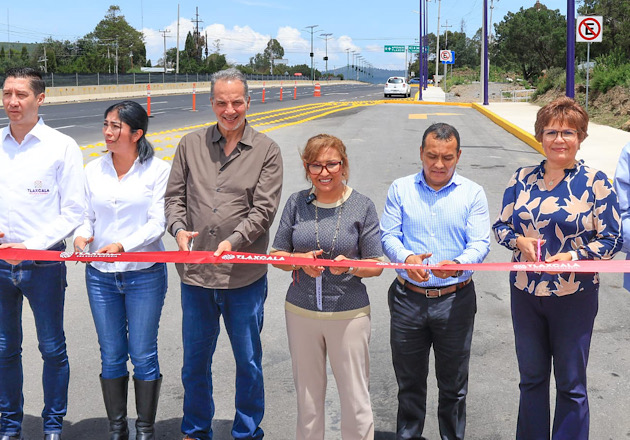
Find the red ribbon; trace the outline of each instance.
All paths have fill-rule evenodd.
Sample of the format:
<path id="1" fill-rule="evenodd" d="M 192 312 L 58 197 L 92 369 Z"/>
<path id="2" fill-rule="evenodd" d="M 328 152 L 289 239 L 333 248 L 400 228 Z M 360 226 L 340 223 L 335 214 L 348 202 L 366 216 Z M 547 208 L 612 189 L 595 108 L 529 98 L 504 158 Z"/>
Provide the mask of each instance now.
<path id="1" fill-rule="evenodd" d="M 107 254 L 99 253 L 85 253 L 6 248 L 0 250 L 0 260 L 35 260 L 39 261 L 124 262 L 182 263 L 195 264 L 221 264 L 225 263 L 250 264 L 281 264 L 303 266 L 356 267 L 376 267 L 393 269 L 458 270 L 491 271 L 577 272 L 584 273 L 604 272 L 611 273 L 630 272 L 630 261 L 622 260 L 594 260 L 560 261 L 551 263 L 539 262 L 482 263 L 472 264 L 455 264 L 439 266 L 435 265 L 397 263 L 359 260 L 345 260 L 337 261 L 326 259 L 320 259 L 235 252 L 225 252 L 219 256 L 214 256 L 214 252 L 198 251 L 129 252 Z"/>

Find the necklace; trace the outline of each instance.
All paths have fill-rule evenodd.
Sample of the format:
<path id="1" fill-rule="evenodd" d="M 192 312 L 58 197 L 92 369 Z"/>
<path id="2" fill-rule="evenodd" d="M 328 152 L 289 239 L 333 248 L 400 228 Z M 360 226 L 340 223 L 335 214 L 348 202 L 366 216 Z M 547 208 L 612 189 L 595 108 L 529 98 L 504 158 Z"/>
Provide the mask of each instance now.
<path id="1" fill-rule="evenodd" d="M 316 242 L 318 249 L 323 251 L 323 253 L 332 257 L 340 229 L 340 222 L 344 204 L 343 201 L 336 209 L 338 212 L 336 225 L 334 234 L 329 251 L 325 251 L 320 244 L 319 233 L 318 208 L 318 204 L 316 201 L 315 206 L 315 228 Z M 345 187 L 342 196 L 342 200 L 345 193 Z"/>

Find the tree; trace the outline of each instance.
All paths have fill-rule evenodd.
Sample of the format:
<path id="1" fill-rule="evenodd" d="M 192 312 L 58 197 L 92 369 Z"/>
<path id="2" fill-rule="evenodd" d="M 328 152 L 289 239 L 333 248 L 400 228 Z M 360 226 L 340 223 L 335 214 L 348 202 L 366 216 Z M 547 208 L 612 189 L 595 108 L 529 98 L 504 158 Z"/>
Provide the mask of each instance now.
<path id="1" fill-rule="evenodd" d="M 528 9 L 521 8 L 517 13 L 509 12 L 500 23 L 495 26 L 496 36 L 496 54 L 494 58 L 497 64 L 507 68 L 518 68 L 522 72 L 524 79 L 531 81 L 542 74 L 543 70 L 565 66 L 566 40 L 566 20 L 559 10 L 551 10 L 537 2 L 537 5 Z"/>
<path id="2" fill-rule="evenodd" d="M 276 39 L 270 39 L 263 53 L 264 57 L 271 62 L 273 60 L 278 59 L 282 59 L 284 55 L 284 49 Z"/>
<path id="3" fill-rule="evenodd" d="M 146 51 L 143 34 L 132 27 L 121 13 L 120 7 L 116 5 L 111 5 L 108 10 L 104 19 L 99 22 L 93 31 L 85 36 L 84 40 L 90 40 L 99 47 L 94 48 L 97 54 L 106 59 L 109 53 L 109 60 L 113 60 L 114 67 L 117 60 L 119 72 L 123 73 L 130 70 L 132 58 L 136 64 L 144 65 L 146 62 Z M 92 70 L 88 65 L 89 72 L 94 72 L 99 70 Z M 89 54 L 88 58 L 93 58 L 93 52 Z M 116 61 L 116 51 L 119 55 Z"/>
<path id="4" fill-rule="evenodd" d="M 21 57 L 22 62 L 27 63 L 29 62 L 30 56 L 26 47 L 27 46 L 22 46 L 20 59 Z"/>
<path id="5" fill-rule="evenodd" d="M 263 54 L 257 53 L 254 57 L 250 57 L 249 66 L 253 72 L 261 73 L 265 73 L 269 72 L 270 63 L 269 59 L 265 58 Z"/>

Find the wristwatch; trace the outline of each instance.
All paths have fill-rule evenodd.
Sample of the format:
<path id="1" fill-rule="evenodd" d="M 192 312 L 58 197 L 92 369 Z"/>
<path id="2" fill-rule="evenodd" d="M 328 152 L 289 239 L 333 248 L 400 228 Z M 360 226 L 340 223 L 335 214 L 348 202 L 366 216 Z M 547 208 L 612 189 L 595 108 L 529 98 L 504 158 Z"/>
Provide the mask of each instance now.
<path id="1" fill-rule="evenodd" d="M 450 276 L 454 278 L 460 277 L 463 273 L 463 270 L 458 270 L 460 271 L 456 271 L 454 275 Z M 462 264 L 457 259 L 453 259 L 455 260 L 451 260 L 456 264 Z"/>

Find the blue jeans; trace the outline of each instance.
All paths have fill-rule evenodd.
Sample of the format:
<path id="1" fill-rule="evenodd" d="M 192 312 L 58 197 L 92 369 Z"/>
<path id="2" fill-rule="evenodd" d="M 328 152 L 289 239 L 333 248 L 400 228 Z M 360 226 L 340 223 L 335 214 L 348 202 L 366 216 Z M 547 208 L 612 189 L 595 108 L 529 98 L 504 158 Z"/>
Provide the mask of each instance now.
<path id="1" fill-rule="evenodd" d="M 134 376 L 140 380 L 154 380 L 160 377 L 157 342 L 159 322 L 167 288 L 167 272 L 165 263 L 157 263 L 143 270 L 108 273 L 102 272 L 89 265 L 86 268 L 86 282 L 89 300 L 101 350 L 102 375 L 103 379 L 114 379 L 128 375 L 127 362 L 130 357 L 134 368 Z"/>
<path id="2" fill-rule="evenodd" d="M 0 260 L 0 434 L 13 435 L 20 433 L 23 417 L 23 374 L 21 352 L 22 336 L 22 317 L 23 297 L 27 298 L 34 317 L 40 350 L 43 360 L 43 371 L 42 375 L 44 402 L 44 408 L 42 413 L 44 433 L 60 433 L 62 429 L 62 422 L 67 410 L 69 374 L 69 368 L 63 324 L 66 281 L 66 267 L 64 262 L 43 262 L 25 261 L 13 266 Z"/>
<path id="3" fill-rule="evenodd" d="M 585 440 L 589 438 L 589 406 L 587 392 L 587 366 L 594 321 L 598 311 L 598 291 L 584 291 L 560 297 L 542 297 L 532 295 L 511 286 L 511 307 L 517 357 L 520 375 L 520 399 L 516 438 L 530 440 L 548 440 L 550 436 L 550 378 L 552 364 L 556 383 L 556 398 L 554 419 L 550 437 L 555 440 Z"/>
<path id="4" fill-rule="evenodd" d="M 192 438 L 203 440 L 212 440 L 211 424 L 214 413 L 212 374 L 211 364 L 220 330 L 219 319 L 221 314 L 230 340 L 236 365 L 236 389 L 235 404 L 236 410 L 231 435 L 236 439 L 263 439 L 263 432 L 259 425 L 264 415 L 264 389 L 262 367 L 262 349 L 260 335 L 263 325 L 263 314 L 264 304 L 267 294 L 267 279 L 266 275 L 250 285 L 234 289 L 213 289 L 181 284 L 183 319 L 183 334 L 184 362 L 182 370 L 182 380 L 185 392 L 182 426 L 182 432 Z"/>

